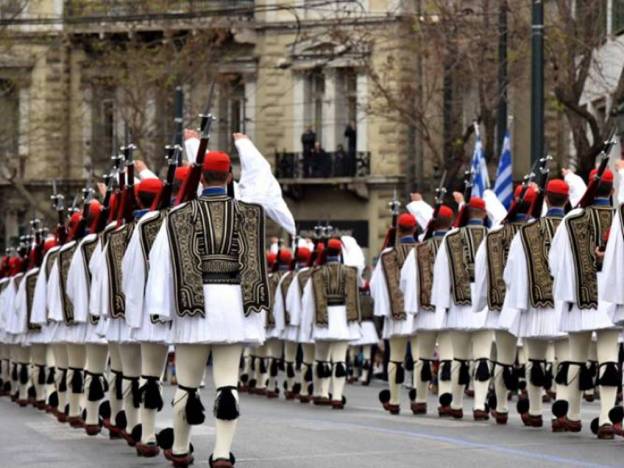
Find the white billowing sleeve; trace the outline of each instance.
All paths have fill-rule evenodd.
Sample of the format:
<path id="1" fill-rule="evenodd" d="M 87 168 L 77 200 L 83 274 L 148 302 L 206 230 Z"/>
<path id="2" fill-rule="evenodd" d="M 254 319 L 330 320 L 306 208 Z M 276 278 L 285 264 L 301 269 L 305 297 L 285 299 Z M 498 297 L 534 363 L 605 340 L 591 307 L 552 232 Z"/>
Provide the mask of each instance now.
<path id="1" fill-rule="evenodd" d="M 572 206 L 575 207 L 578 203 L 582 197 L 585 192 L 587 187 L 583 179 L 579 176 L 570 171 L 563 177 L 569 188 L 569 199 Z"/>
<path id="2" fill-rule="evenodd" d="M 423 231 L 426 229 L 429 222 L 433 215 L 434 209 L 426 202 L 422 200 L 417 201 L 412 201 L 406 205 L 406 209 L 415 217 L 417 222 Z"/>
<path id="3" fill-rule="evenodd" d="M 506 286 L 506 295 L 505 299 L 512 308 L 520 310 L 528 310 L 529 303 L 528 296 L 529 292 L 527 262 L 520 234 L 518 232 L 514 237 L 511 243 L 507 261 L 504 271 L 503 276 Z"/>
<path id="4" fill-rule="evenodd" d="M 110 317 L 110 299 L 108 263 L 106 259 L 107 255 L 107 249 L 110 247 L 108 242 L 103 248 L 98 265 L 99 272 L 100 296 L 99 313 L 101 317 Z"/>
<path id="5" fill-rule="evenodd" d="M 492 190 L 488 189 L 484 191 L 483 196 L 484 202 L 485 200 L 487 214 L 492 226 L 500 224 L 507 214 L 507 211 L 496 195 Z"/>
<path id="6" fill-rule="evenodd" d="M 283 274 L 279 281 L 276 289 L 275 296 L 273 302 L 273 314 L 275 321 L 275 331 L 280 333 L 284 330 L 285 326 L 285 305 L 283 295 L 281 292 L 281 286 L 284 279 L 287 276 Z"/>
<path id="7" fill-rule="evenodd" d="M 316 307 L 315 304 L 312 280 L 310 278 L 305 285 L 302 300 L 302 317 L 300 327 L 300 336 L 306 340 L 310 340 L 312 336 L 313 322 Z"/>
<path id="8" fill-rule="evenodd" d="M 39 270 L 35 287 L 33 298 L 31 317 L 31 321 L 36 324 L 47 324 L 47 280 L 45 266 L 47 263 L 47 258 L 45 258 L 40 269 Z"/>
<path id="9" fill-rule="evenodd" d="M 50 276 L 48 280 L 47 291 L 47 301 L 49 312 L 49 318 L 54 321 L 61 322 L 64 320 L 61 300 L 60 295 L 59 270 L 58 265 L 58 257 L 57 257 L 50 272 Z"/>
<path id="10" fill-rule="evenodd" d="M 159 177 L 154 173 L 154 172 L 147 168 L 146 168 L 139 172 L 139 176 L 140 180 L 151 179 L 155 179 Z"/>
<path id="11" fill-rule="evenodd" d="M 475 278 L 472 301 L 472 308 L 473 312 L 478 313 L 482 312 L 487 305 L 488 281 L 487 250 L 485 241 L 479 245 L 475 258 Z"/>
<path id="12" fill-rule="evenodd" d="M 551 247 L 549 253 L 549 265 L 551 273 L 554 279 L 553 290 L 553 296 L 555 300 L 570 303 L 576 302 L 575 291 L 575 269 L 572 251 L 569 240 L 565 217 L 557 229 L 551 243 Z M 576 209 L 567 214 L 579 213 Z"/>
<path id="13" fill-rule="evenodd" d="M 406 313 L 418 314 L 420 304 L 419 297 L 419 287 L 418 270 L 416 262 L 416 249 L 414 248 L 409 253 L 401 269 L 400 278 L 400 287 L 404 295 L 404 305 Z"/>
<path id="14" fill-rule="evenodd" d="M 618 176 L 619 180 L 617 194 L 617 204 L 619 205 L 624 204 L 624 168 L 618 170 Z"/>
<path id="15" fill-rule="evenodd" d="M 102 301 L 101 266 L 103 250 L 101 239 L 97 243 L 96 247 L 93 252 L 89 262 L 89 269 L 91 273 L 91 282 L 90 291 L 89 310 L 90 314 L 97 317 L 102 315 Z"/>
<path id="16" fill-rule="evenodd" d="M 125 319 L 128 326 L 132 328 L 139 328 L 142 324 L 145 287 L 145 263 L 140 242 L 140 230 L 138 226 L 133 231 L 132 235 L 125 252 L 122 261 L 122 290 L 125 296 Z"/>
<path id="17" fill-rule="evenodd" d="M 27 329 L 27 314 L 26 287 L 25 289 L 26 282 L 24 277 L 22 279 L 16 293 L 12 313 L 13 320 L 10 326 L 10 332 L 16 334 L 26 333 Z"/>
<path id="18" fill-rule="evenodd" d="M 156 315 L 163 320 L 171 319 L 175 304 L 174 300 L 173 269 L 169 245 L 166 222 L 163 222 L 150 251 L 149 256 L 149 262 L 150 267 L 145 292 L 145 308 L 148 314 L 152 316 Z"/>
<path id="19" fill-rule="evenodd" d="M 599 300 L 608 302 L 620 305 L 624 305 L 624 234 L 622 230 L 621 211 L 619 208 L 615 213 L 606 247 L 601 273 L 598 277 L 598 284 Z"/>
<path id="20" fill-rule="evenodd" d="M 294 278 L 289 287 L 287 291 L 286 298 L 285 309 L 289 312 L 290 316 L 290 326 L 299 326 L 301 322 L 301 295 L 298 278 L 298 272 Z"/>
<path id="21" fill-rule="evenodd" d="M 370 293 L 373 300 L 373 308 L 375 316 L 386 317 L 390 315 L 390 307 L 386 282 L 381 260 L 381 255 L 373 271 L 370 282 Z"/>
<path id="22" fill-rule="evenodd" d="M 82 250 L 79 245 L 72 257 L 68 271 L 66 292 L 73 305 L 76 322 L 82 323 L 87 322 L 89 302 L 87 281 L 84 269 L 84 260 Z"/>
<path id="23" fill-rule="evenodd" d="M 184 141 L 184 151 L 186 155 L 187 160 L 192 164 L 196 161 L 197 152 L 199 148 L 200 142 L 199 138 L 189 138 Z"/>
<path id="24" fill-rule="evenodd" d="M 446 244 L 446 236 L 438 250 L 434 264 L 434 268 L 432 290 L 432 304 L 438 309 L 448 309 L 451 304 L 451 283 L 449 262 Z"/>
<path id="25" fill-rule="evenodd" d="M 271 166 L 248 138 L 234 141 L 239 154 L 241 166 L 241 177 L 238 184 L 240 200 L 259 204 L 264 208 L 266 215 L 291 234 L 295 234 L 296 228 L 293 215 L 283 199 L 281 187 L 271 171 Z"/>
<path id="26" fill-rule="evenodd" d="M 366 262 L 364 254 L 361 248 L 353 236 L 341 236 L 343 263 L 348 266 L 356 267 L 358 271 L 358 277 L 360 278 L 366 265 Z"/>
<path id="27" fill-rule="evenodd" d="M 3 306 L 5 310 L 3 311 L 5 318 L 5 329 L 10 333 L 15 334 L 15 306 L 17 294 L 17 290 L 15 284 L 15 279 L 13 276 L 10 280 L 9 286 L 6 287 L 7 292 Z"/>

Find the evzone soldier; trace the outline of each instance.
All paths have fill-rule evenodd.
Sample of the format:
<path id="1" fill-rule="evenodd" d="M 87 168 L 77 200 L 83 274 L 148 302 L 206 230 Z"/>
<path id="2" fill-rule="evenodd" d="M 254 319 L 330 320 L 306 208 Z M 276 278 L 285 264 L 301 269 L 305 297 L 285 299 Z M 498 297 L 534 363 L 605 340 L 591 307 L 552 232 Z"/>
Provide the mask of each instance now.
<path id="1" fill-rule="evenodd" d="M 214 407 L 216 437 L 214 450 L 209 461 L 212 467 L 221 468 L 233 466 L 235 462 L 231 447 L 239 415 L 237 383 L 239 364 L 243 346 L 261 344 L 265 338 L 265 315 L 270 306 L 268 278 L 264 256 L 264 207 L 235 199 L 227 195 L 226 187 L 231 180 L 231 161 L 225 153 L 206 153 L 201 165 L 191 169 L 201 169 L 203 190 L 196 200 L 184 203 L 171 210 L 156 237 L 149 258 L 150 269 L 146 291 L 146 306 L 150 315 L 172 322 L 172 341 L 176 346 L 176 368 L 178 388 L 174 396 L 174 431 L 172 447 L 165 450 L 165 456 L 177 466 L 188 466 L 193 460 L 190 447 L 190 430 L 192 425 L 201 424 L 205 419 L 198 392 L 206 363 L 211 353 L 216 394 Z M 241 134 L 235 134 L 235 143 L 243 161 L 245 155 L 264 167 L 271 169 L 250 140 Z M 273 203 L 273 214 L 284 209 L 278 184 L 271 197 L 260 200 L 264 204 Z M 245 171 L 249 174 L 252 169 L 244 164 L 239 186 L 241 199 L 246 199 L 245 192 L 257 188 L 244 182 Z M 195 257 L 202 258 L 201 264 L 194 261 Z M 260 179 L 258 185 L 267 181 Z"/>
<path id="2" fill-rule="evenodd" d="M 580 411 L 582 392 L 595 384 L 586 363 L 593 332 L 597 339 L 598 372 L 597 382 L 600 393 L 600 412 L 597 435 L 601 439 L 613 439 L 614 429 L 609 419 L 609 411 L 615 406 L 618 386 L 620 382 L 618 367 L 618 338 L 622 329 L 618 326 L 624 319 L 622 309 L 607 301 L 599 301 L 598 294 L 599 286 L 604 279 L 601 254 L 609 229 L 612 225 L 614 211 L 609 198 L 613 191 L 613 174 L 607 169 L 601 175 L 596 169 L 590 173 L 590 184 L 578 208 L 569 212 L 560 224 L 553 238 L 549 255 L 549 265 L 554 278 L 554 299 L 563 303 L 560 331 L 569 334 L 569 351 L 568 360 L 560 361 L 557 377 L 557 393 L 568 396 L 562 401 L 555 401 L 553 412 L 557 418 L 556 425 L 552 428 L 560 431 L 579 432 L 581 428 Z"/>
<path id="3" fill-rule="evenodd" d="M 474 259 L 477 251 L 487 232 L 483 222 L 487 215 L 485 200 L 473 196 L 465 207 L 467 218 L 465 226 L 449 231 L 443 239 L 436 256 L 431 297 L 437 313 L 445 314 L 445 321 L 442 331 L 438 336 L 440 365 L 439 378 L 439 415 L 462 418 L 464 390 L 470 379 L 469 361 L 473 356 L 476 360 L 489 358 L 491 342 L 487 342 L 487 349 L 477 346 L 472 349 L 471 339 L 483 323 L 483 313 L 472 313 L 472 300 L 474 293 Z M 481 382 L 477 380 L 475 384 L 474 416 L 478 419 L 483 419 L 485 411 L 485 402 L 480 396 L 487 391 L 487 381 Z M 485 387 L 483 393 L 480 388 L 480 383 Z"/>
<path id="4" fill-rule="evenodd" d="M 548 208 L 545 215 L 522 226 L 512 239 L 504 272 L 504 279 L 506 287 L 505 304 L 497 325 L 518 339 L 522 339 L 527 352 L 528 361 L 526 371 L 528 402 L 521 400 L 518 404 L 518 410 L 525 425 L 529 427 L 543 427 L 542 402 L 544 389 L 550 389 L 553 383 L 553 377 L 547 370 L 547 356 L 549 344 L 554 341 L 556 359 L 565 361 L 567 353 L 567 336 L 559 331 L 563 303 L 555 300 L 553 294 L 553 282 L 548 260 L 552 239 L 565 213 L 564 209 L 568 201 L 569 186 L 561 179 L 552 179 L 546 186 L 545 198 Z M 566 396 L 557 391 L 559 400 Z"/>
<path id="5" fill-rule="evenodd" d="M 320 385 L 314 387 L 314 404 L 330 405 L 335 409 L 343 409 L 345 402 L 343 394 L 347 371 L 346 366 L 347 351 L 349 343 L 361 338 L 359 300 L 359 277 L 358 268 L 341 264 L 342 243 L 339 239 L 333 238 L 328 240 L 324 254 L 325 260 L 319 268 L 314 269 L 305 287 L 302 302 L 302 332 L 304 337 L 314 338 L 316 371 Z"/>
<path id="6" fill-rule="evenodd" d="M 156 416 L 163 406 L 163 400 L 161 394 L 161 377 L 165 368 L 171 339 L 171 321 L 164 321 L 149 314 L 145 305 L 145 290 L 149 269 L 149 254 L 156 236 L 161 227 L 170 207 L 175 202 L 170 198 L 176 196 L 178 191 L 188 176 L 191 169 L 187 166 L 175 167 L 175 158 L 171 157 L 169 171 L 173 171 L 173 182 L 168 175 L 165 186 L 171 185 L 166 191 L 163 187 L 158 195 L 158 208 L 140 217 L 130 240 L 123 259 L 123 289 L 126 300 L 126 322 L 132 329 L 132 338 L 141 345 L 141 387 L 139 388 L 141 404 L 140 413 L 141 429 L 140 440 L 137 440 L 136 449 L 139 456 L 152 457 L 158 455 L 160 449 L 157 443 L 156 424 Z M 144 197 L 143 204 L 147 205 L 152 195 L 141 194 L 139 189 L 139 197 Z"/>
<path id="7" fill-rule="evenodd" d="M 371 278 L 371 294 L 373 298 L 375 315 L 384 318 L 384 324 L 382 338 L 389 341 L 390 355 L 388 366 L 388 376 L 389 390 L 381 390 L 379 397 L 384 409 L 395 415 L 400 413 L 400 386 L 404 381 L 405 372 L 403 366 L 406 354 L 407 344 L 414 332 L 414 315 L 406 312 L 403 292 L 400 288 L 400 275 L 404 262 L 415 246 L 414 232 L 417 224 L 414 216 L 408 213 L 403 213 L 398 217 L 397 228 L 397 245 L 383 250 L 380 256 Z"/>
<path id="8" fill-rule="evenodd" d="M 6 330 L 5 316 L 4 311 L 6 310 L 3 305 L 4 292 L 10 283 L 9 268 L 8 264 L 10 256 L 6 255 L 0 259 L 0 396 L 6 396 L 10 395 L 11 389 L 10 350 L 8 333 Z"/>
<path id="9" fill-rule="evenodd" d="M 486 420 L 489 414 L 480 412 L 484 407 L 491 375 L 493 375 L 496 398 L 496 407 L 490 408 L 497 424 L 506 424 L 508 419 L 508 392 L 517 391 L 519 387 L 518 377 L 514 364 L 516 360 L 518 338 L 499 325 L 499 318 L 508 306 L 505 302 L 506 290 L 503 275 L 511 242 L 515 234 L 529 220 L 532 203 L 537 199 L 537 192 L 533 187 L 524 184 L 516 186 L 513 205 L 508 216 L 501 225 L 490 230 L 479 247 L 475 259 L 475 288 L 472 302 L 473 312 L 483 318 L 479 331 L 473 334 L 473 344 L 475 351 L 475 393 L 479 390 L 479 395 L 475 395 L 475 419 Z M 496 361 L 489 365 L 489 360 L 493 330 L 496 342 Z M 486 314 L 481 313 L 485 308 Z"/>
<path id="10" fill-rule="evenodd" d="M 427 403 L 428 387 L 433 375 L 432 370 L 433 358 L 436 342 L 439 343 L 439 347 L 448 349 L 450 345 L 450 333 L 444 330 L 446 319 L 446 312 L 442 309 L 436 309 L 432 300 L 433 273 L 435 260 L 445 235 L 450 229 L 454 215 L 453 211 L 449 206 L 441 205 L 435 218 L 427 222 L 430 226 L 432 233 L 430 237 L 417 245 L 409 254 L 401 270 L 401 289 L 404 295 L 405 307 L 406 312 L 413 317 L 413 327 L 411 344 L 412 354 L 414 362 L 413 385 L 414 392 L 410 392 L 411 408 L 414 415 L 427 414 Z M 444 383 L 440 382 L 441 387 L 440 394 L 450 393 L 450 379 Z"/>

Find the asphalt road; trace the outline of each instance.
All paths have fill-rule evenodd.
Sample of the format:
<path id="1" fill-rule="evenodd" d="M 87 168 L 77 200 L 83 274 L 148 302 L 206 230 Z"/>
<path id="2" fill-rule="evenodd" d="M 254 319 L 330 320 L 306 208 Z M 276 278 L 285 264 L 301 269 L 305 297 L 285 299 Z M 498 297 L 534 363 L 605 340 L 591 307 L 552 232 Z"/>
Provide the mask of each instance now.
<path id="1" fill-rule="evenodd" d="M 374 383 L 371 387 L 347 386 L 346 393 L 349 402 L 343 411 L 243 394 L 241 401 L 241 417 L 233 449 L 240 467 L 284 468 L 289 467 L 463 467 L 536 466 L 545 467 L 578 466 L 624 466 L 624 439 L 618 438 L 613 441 L 598 441 L 589 430 L 589 421 L 598 415 L 599 402 L 584 405 L 584 428 L 580 434 L 552 434 L 549 427 L 530 429 L 523 426 L 513 404 L 509 424 L 504 428 L 492 422 L 474 422 L 471 418 L 471 399 L 466 400 L 465 413 L 470 416 L 460 421 L 440 419 L 436 416 L 414 416 L 409 412 L 407 390 L 404 391 L 403 410 L 399 416 L 388 415 L 381 408 L 376 398 L 382 383 Z M 140 459 L 125 442 L 109 440 L 104 434 L 90 438 L 80 430 L 59 424 L 51 416 L 30 408 L 20 408 L 5 397 L 0 402 L 0 467 L 40 468 L 81 467 L 120 467 L 169 466 L 163 456 L 152 459 Z M 192 440 L 196 449 L 194 466 L 207 466 L 214 438 L 214 424 L 210 413 L 212 389 L 210 382 L 202 392 L 204 404 L 208 410 L 206 424 L 193 428 Z M 164 427 L 172 424 L 171 408 L 167 406 L 159 416 L 158 426 Z M 166 387 L 166 401 L 170 401 L 174 389 Z M 430 398 L 430 412 L 436 407 L 435 397 Z"/>

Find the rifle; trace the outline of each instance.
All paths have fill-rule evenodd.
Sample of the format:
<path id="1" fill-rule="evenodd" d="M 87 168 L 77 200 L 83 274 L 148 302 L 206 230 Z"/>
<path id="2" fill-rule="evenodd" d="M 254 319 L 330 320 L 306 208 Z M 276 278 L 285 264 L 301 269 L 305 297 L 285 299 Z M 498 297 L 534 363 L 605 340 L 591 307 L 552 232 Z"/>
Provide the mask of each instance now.
<path id="1" fill-rule="evenodd" d="M 171 205 L 171 199 L 173 190 L 173 186 L 175 182 L 175 173 L 179 163 L 178 155 L 181 155 L 181 147 L 177 145 L 173 146 L 168 145 L 165 147 L 166 153 L 166 157 L 168 165 L 164 184 L 154 201 L 151 207 L 152 210 L 161 210 L 169 208 Z"/>
<path id="2" fill-rule="evenodd" d="M 299 244 L 300 236 L 296 234 L 293 238 L 294 245 L 292 251 L 293 249 L 293 256 L 290 267 L 291 270 L 296 270 L 298 252 L 299 250 Z"/>
<path id="3" fill-rule="evenodd" d="M 89 210 L 90 204 L 93 198 L 93 190 L 91 180 L 92 175 L 89 173 L 86 186 L 82 190 L 83 203 L 81 219 L 75 229 L 75 231 L 72 236 L 72 239 L 77 240 L 82 238 L 87 235 L 87 231 Z"/>
<path id="4" fill-rule="evenodd" d="M 176 198 L 176 205 L 195 199 L 197 195 L 197 190 L 201 177 L 203 164 L 210 137 L 210 130 L 214 118 L 210 111 L 214 89 L 214 82 L 213 80 L 209 93 L 208 103 L 205 112 L 199 115 L 200 119 L 200 141 L 195 160 L 191 167 L 190 173 L 184 182 Z"/>
<path id="5" fill-rule="evenodd" d="M 538 166 L 540 167 L 547 162 L 547 158 L 541 158 L 534 162 L 529 173 L 523 177 L 522 186 L 519 196 L 513 200 L 512 204 L 507 214 L 501 223 L 507 223 L 513 221 L 516 217 L 519 211 L 519 208 L 522 204 L 525 198 L 526 194 L 531 182 L 535 181 L 537 170 L 538 172 Z"/>
<path id="6" fill-rule="evenodd" d="M 616 143 L 615 133 L 612 133 L 609 139 L 604 142 L 599 156 L 600 162 L 594 179 L 590 181 L 586 190 L 576 207 L 577 208 L 584 208 L 591 205 L 594 201 L 595 195 L 602 179 L 602 177 L 607 168 L 609 157 L 611 150 Z"/>
<path id="7" fill-rule="evenodd" d="M 540 163 L 537 176 L 537 185 L 539 190 L 535 199 L 530 209 L 529 213 L 533 218 L 537 218 L 541 217 L 544 199 L 545 197 L 546 184 L 548 180 L 549 168 L 549 162 L 553 160 L 553 156 L 547 155 L 545 157 L 540 159 Z"/>
<path id="8" fill-rule="evenodd" d="M 182 88 L 178 85 L 175 89 L 174 109 L 175 115 L 174 121 L 175 125 L 175 129 L 174 146 L 176 145 L 182 148 L 183 146 L 183 117 L 184 95 Z M 177 165 L 181 165 L 182 161 L 182 155 L 181 151 L 178 155 Z"/>
<path id="9" fill-rule="evenodd" d="M 52 182 L 53 193 L 50 198 L 51 198 L 53 207 L 57 212 L 57 220 L 56 237 L 59 245 L 63 245 L 67 239 L 67 231 L 65 223 L 65 215 L 64 196 L 57 191 L 57 187 L 55 178 Z"/>
<path id="10" fill-rule="evenodd" d="M 122 205 L 118 217 L 118 227 L 124 221 L 128 223 L 132 222 L 134 218 L 134 212 L 137 208 L 134 186 L 134 166 L 133 153 L 135 146 L 130 143 L 123 147 L 122 150 L 124 156 L 126 169 L 126 182 L 125 187 L 122 193 Z"/>
<path id="11" fill-rule="evenodd" d="M 114 177 L 114 173 L 109 174 L 104 174 L 103 179 L 106 186 L 106 191 L 103 202 L 102 209 L 96 221 L 94 221 L 92 228 L 92 233 L 99 233 L 105 228 L 108 221 L 110 209 L 110 203 L 113 190 Z"/>
<path id="12" fill-rule="evenodd" d="M 429 239 L 433 234 L 434 229 L 433 229 L 435 220 L 436 220 L 439 214 L 440 208 L 443 203 L 446 192 L 445 181 L 447 173 L 445 169 L 439 184 L 435 191 L 435 197 L 434 208 L 432 216 L 427 225 L 424 235 L 423 240 Z"/>
<path id="13" fill-rule="evenodd" d="M 471 169 L 464 172 L 464 191 L 463 195 L 464 201 L 464 205 L 460 209 L 457 215 L 453 224 L 453 227 L 462 227 L 466 225 L 468 221 L 468 205 L 470 201 L 472 193 L 472 189 L 474 184 L 473 179 L 474 173 Z"/>
<path id="14" fill-rule="evenodd" d="M 401 204 L 397 197 L 397 192 L 395 187 L 392 201 L 387 204 L 390 208 L 392 217 L 392 223 L 386 234 L 383 248 L 394 247 L 396 244 L 398 218 L 400 210 Z"/>
<path id="15" fill-rule="evenodd" d="M 121 165 L 123 161 L 123 156 L 118 154 L 112 156 L 111 159 L 113 162 L 113 178 L 118 177 L 118 189 L 117 196 L 118 198 L 125 188 L 125 173 L 121 169 Z M 111 222 L 117 219 L 117 216 L 121 209 L 121 203 L 119 199 L 116 202 L 115 210 L 110 210 L 108 214 L 109 216 L 107 222 Z"/>
<path id="16" fill-rule="evenodd" d="M 43 244 L 42 229 L 40 229 L 40 220 L 35 218 L 30 221 L 31 229 L 33 236 L 33 242 L 31 247 L 31 251 L 30 260 L 28 268 L 36 268 L 40 266 L 43 258 Z"/>

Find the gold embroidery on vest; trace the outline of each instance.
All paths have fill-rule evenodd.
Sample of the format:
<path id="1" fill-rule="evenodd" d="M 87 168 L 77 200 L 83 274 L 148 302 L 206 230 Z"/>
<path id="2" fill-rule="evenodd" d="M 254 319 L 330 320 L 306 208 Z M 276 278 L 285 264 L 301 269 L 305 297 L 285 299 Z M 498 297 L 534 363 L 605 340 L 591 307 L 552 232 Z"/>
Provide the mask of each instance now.
<path id="1" fill-rule="evenodd" d="M 58 265 L 60 278 L 59 287 L 62 306 L 64 317 L 64 321 L 66 325 L 74 324 L 74 307 L 66 292 L 67 288 L 67 280 L 69 267 L 77 246 L 75 242 L 70 248 L 60 251 L 58 258 Z"/>
<path id="2" fill-rule="evenodd" d="M 568 216 L 566 220 L 569 238 L 573 255 L 575 268 L 577 307 L 582 310 L 597 308 L 598 303 L 597 292 L 597 265 L 595 251 L 604 235 L 611 225 L 613 210 L 609 207 L 593 207 L 584 208 L 580 213 Z"/>
<path id="3" fill-rule="evenodd" d="M 273 309 L 276 303 L 275 299 L 277 292 L 279 282 L 284 272 L 279 271 L 277 272 L 273 272 L 268 275 L 269 286 L 270 294 L 273 299 L 272 303 L 272 307 L 267 311 L 266 318 L 266 328 L 272 328 L 276 325 Z"/>
<path id="4" fill-rule="evenodd" d="M 431 304 L 431 298 L 433 282 L 433 268 L 436 256 L 442 239 L 433 237 L 422 243 L 417 245 L 415 249 L 416 263 L 418 270 L 418 280 L 419 302 L 420 308 L 426 311 L 432 311 L 436 308 Z"/>
<path id="5" fill-rule="evenodd" d="M 452 294 L 455 304 L 460 305 L 471 305 L 471 284 L 474 280 L 474 258 L 477 250 L 486 233 L 486 229 L 482 226 L 466 226 L 448 234 L 446 238 L 446 244 L 449 261 Z"/>
<path id="6" fill-rule="evenodd" d="M 411 250 L 416 245 L 413 243 L 398 244 L 392 250 L 382 253 L 380 260 L 382 263 L 391 310 L 391 315 L 394 320 L 405 320 L 407 316 L 404 303 L 404 295 L 400 288 L 400 272 L 407 256 Z"/>
<path id="7" fill-rule="evenodd" d="M 340 301 L 345 305 L 347 322 L 360 321 L 359 287 L 358 289 L 357 269 L 354 267 L 346 266 L 338 263 L 331 263 L 322 266 L 314 270 L 311 276 L 316 309 L 316 326 L 328 326 L 328 307 L 332 305 L 341 305 Z"/>
<path id="8" fill-rule="evenodd" d="M 295 272 L 289 270 L 286 274 L 281 283 L 280 290 L 282 297 L 284 308 L 285 319 L 285 323 L 287 326 L 290 325 L 291 317 L 286 305 L 287 301 L 286 302 L 288 290 L 293 281 L 295 276 Z"/>
<path id="9" fill-rule="evenodd" d="M 32 307 L 34 295 L 35 288 L 38 275 L 39 267 L 28 272 L 26 279 L 25 291 L 26 295 L 26 311 L 27 315 L 26 320 L 28 330 L 34 331 L 41 330 L 41 326 L 37 324 L 32 323 Z"/>
<path id="10" fill-rule="evenodd" d="M 521 225 L 517 223 L 510 223 L 504 225 L 499 229 L 489 232 L 486 236 L 486 253 L 488 286 L 487 291 L 487 302 L 490 310 L 501 311 L 505 297 L 506 289 L 503 274 L 509 252 L 509 248 L 513 237 Z"/>
<path id="11" fill-rule="evenodd" d="M 109 237 L 106 259 L 108 271 L 109 303 L 110 316 L 115 319 L 123 318 L 125 315 L 125 296 L 122 289 L 122 265 L 123 257 L 134 228 L 135 224 L 134 222 L 126 224 L 112 232 Z"/>

